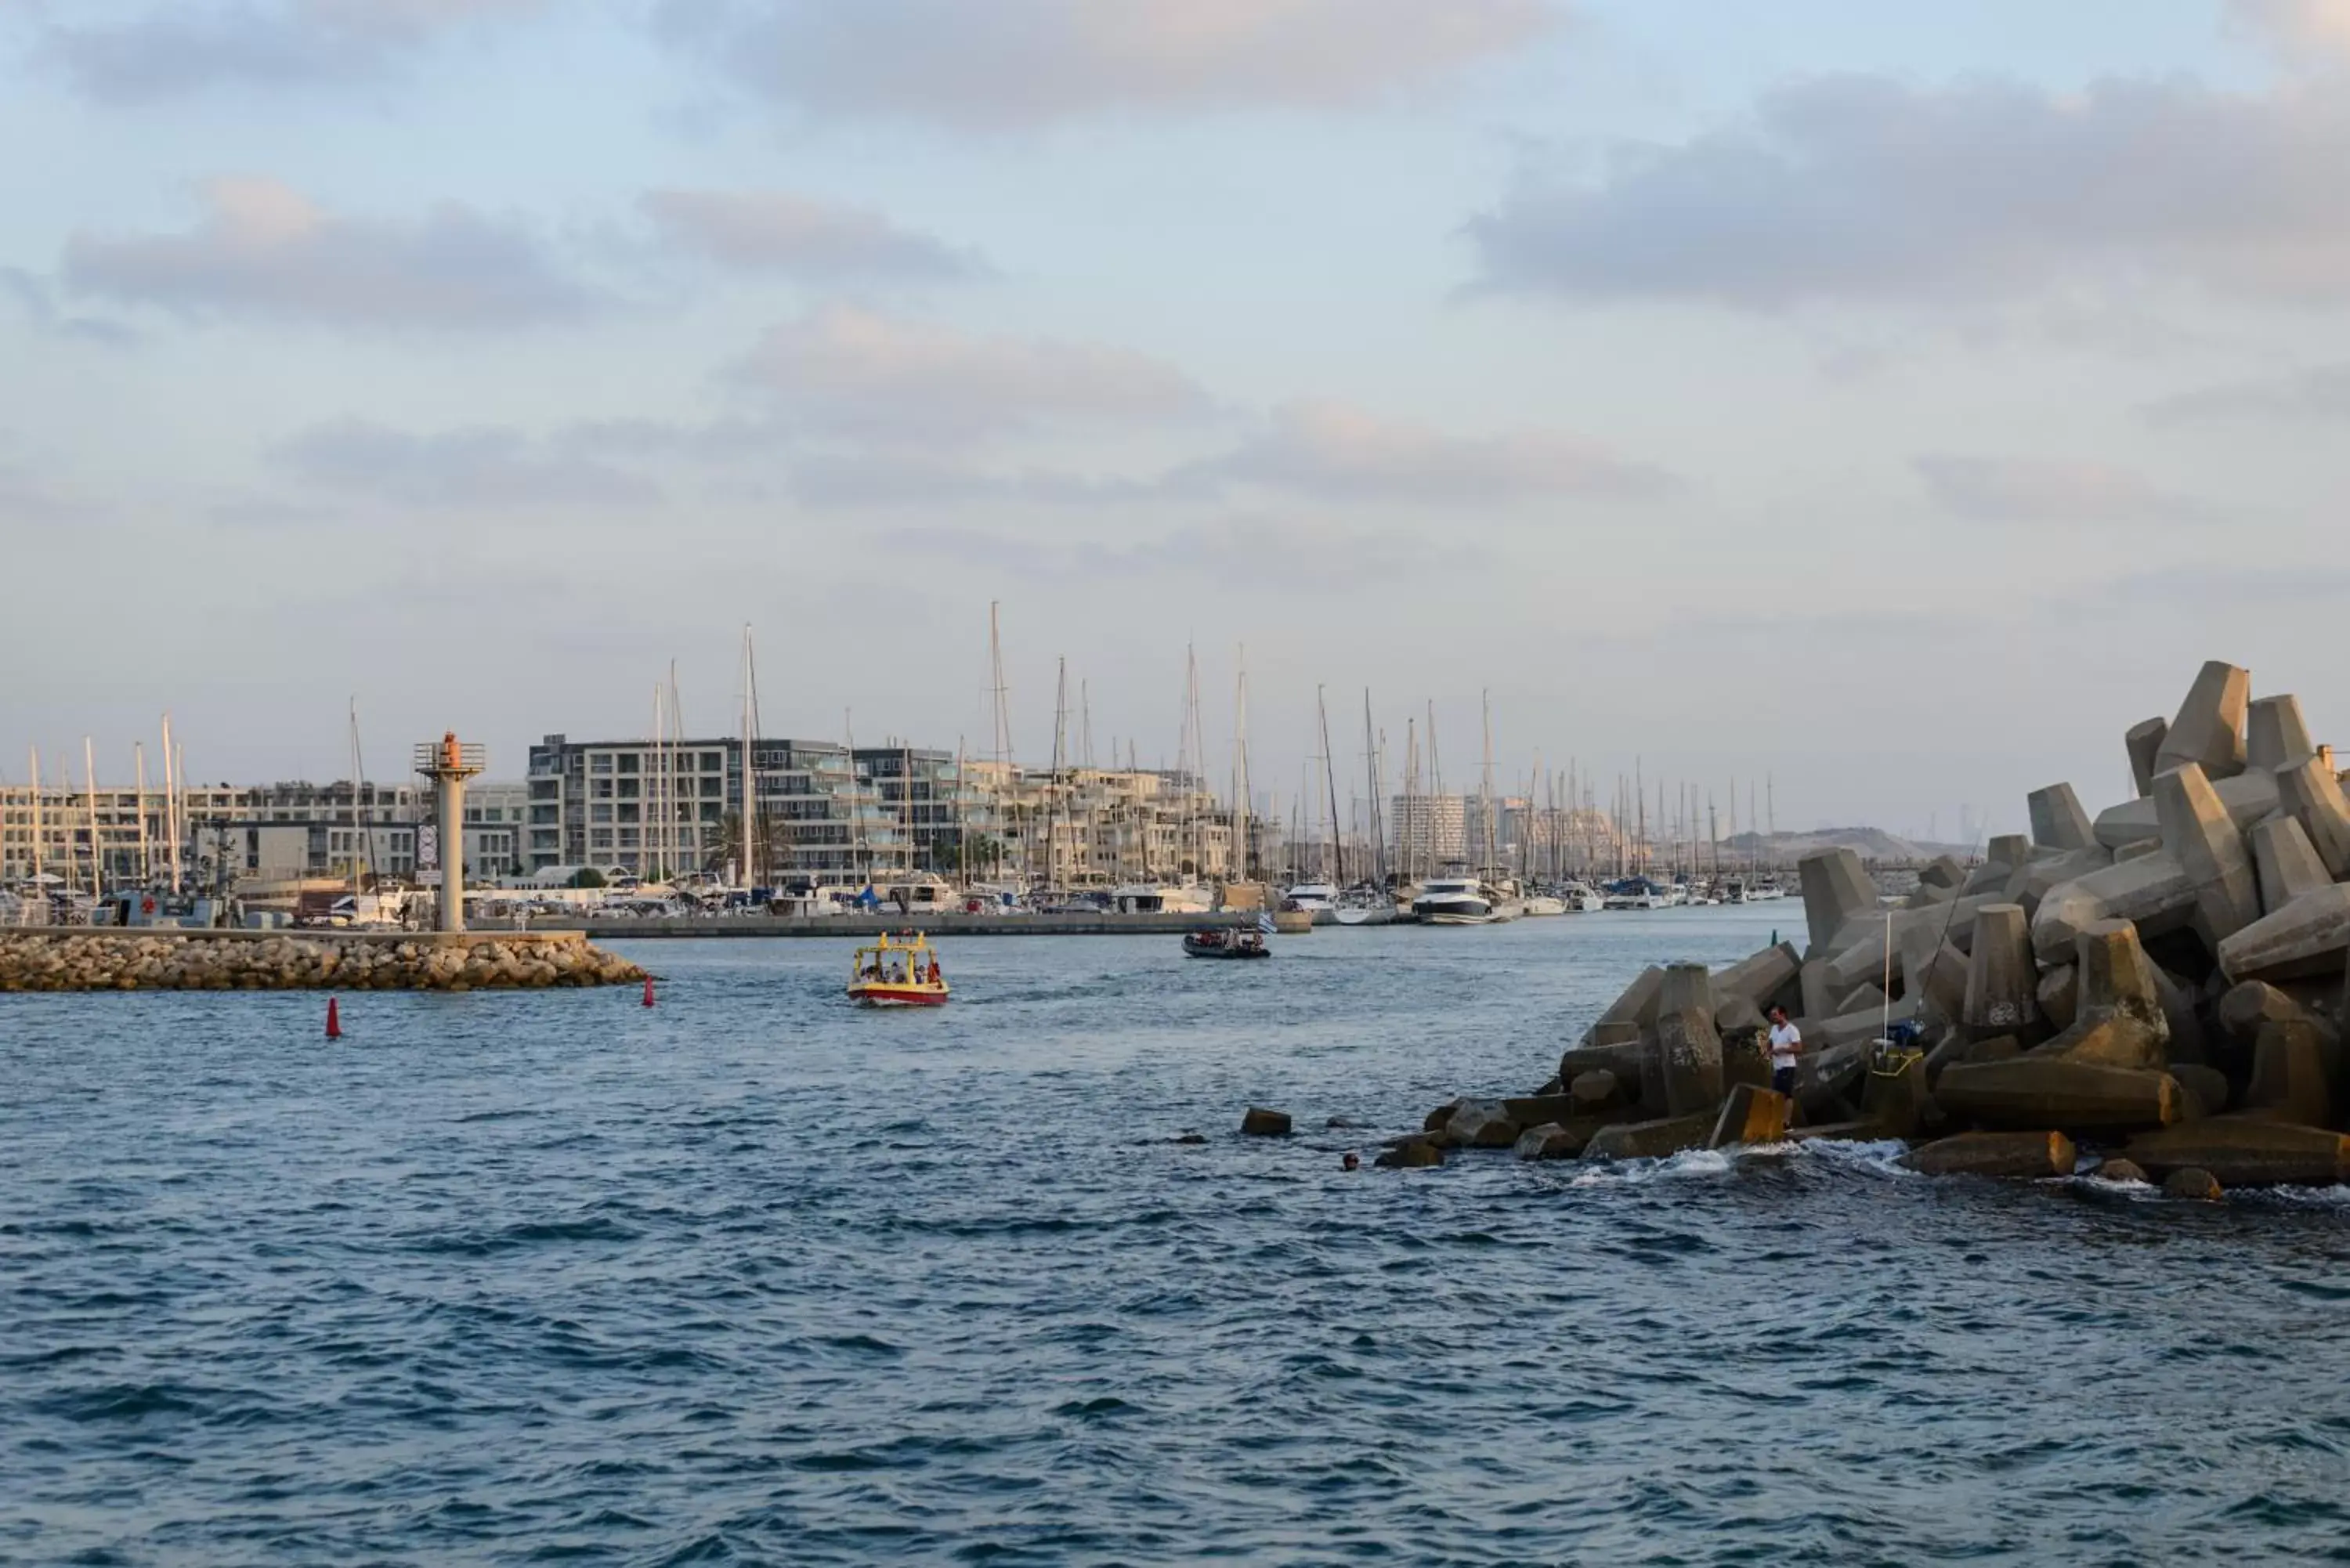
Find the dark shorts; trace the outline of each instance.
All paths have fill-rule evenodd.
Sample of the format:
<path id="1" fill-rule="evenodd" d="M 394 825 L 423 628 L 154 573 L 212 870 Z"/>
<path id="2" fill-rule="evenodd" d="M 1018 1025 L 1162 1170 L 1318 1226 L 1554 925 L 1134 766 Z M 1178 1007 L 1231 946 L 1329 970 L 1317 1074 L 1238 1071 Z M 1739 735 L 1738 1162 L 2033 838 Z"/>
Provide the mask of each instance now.
<path id="1" fill-rule="evenodd" d="M 1792 1094 L 1796 1079 L 1796 1068 L 1791 1066 L 1774 1068 L 1771 1085 L 1774 1091 L 1783 1095 Z"/>

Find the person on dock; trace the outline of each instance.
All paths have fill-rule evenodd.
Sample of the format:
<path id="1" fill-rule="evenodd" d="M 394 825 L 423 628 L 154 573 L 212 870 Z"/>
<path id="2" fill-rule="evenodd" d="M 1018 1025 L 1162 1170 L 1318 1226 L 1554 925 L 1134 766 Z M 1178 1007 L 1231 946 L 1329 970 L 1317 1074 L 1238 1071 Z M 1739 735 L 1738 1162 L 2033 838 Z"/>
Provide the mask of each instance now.
<path id="1" fill-rule="evenodd" d="M 1801 1050 L 1802 1040 L 1799 1031 L 1790 1019 L 1784 1006 L 1774 1006 L 1770 1012 L 1769 1042 L 1773 1072 L 1772 1088 L 1782 1095 L 1792 1095 L 1795 1085 L 1797 1059 Z"/>

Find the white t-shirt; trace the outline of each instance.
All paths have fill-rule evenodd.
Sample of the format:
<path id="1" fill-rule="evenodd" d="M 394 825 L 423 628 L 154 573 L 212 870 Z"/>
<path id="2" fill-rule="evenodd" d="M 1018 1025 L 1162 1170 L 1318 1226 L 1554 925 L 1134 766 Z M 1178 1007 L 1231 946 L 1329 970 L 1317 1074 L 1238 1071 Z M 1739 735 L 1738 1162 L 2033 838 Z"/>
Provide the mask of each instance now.
<path id="1" fill-rule="evenodd" d="M 1773 1026 L 1770 1032 L 1770 1042 L 1772 1048 L 1772 1064 L 1774 1070 L 1795 1067 L 1797 1059 L 1795 1050 L 1801 1040 L 1800 1033 L 1792 1023 Z"/>

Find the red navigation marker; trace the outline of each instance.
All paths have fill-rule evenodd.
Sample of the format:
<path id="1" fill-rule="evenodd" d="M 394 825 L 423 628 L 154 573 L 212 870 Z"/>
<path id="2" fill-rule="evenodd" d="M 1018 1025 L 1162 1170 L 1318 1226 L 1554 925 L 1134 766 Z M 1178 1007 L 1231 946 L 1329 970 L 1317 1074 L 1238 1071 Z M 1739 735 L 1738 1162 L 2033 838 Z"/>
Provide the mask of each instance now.
<path id="1" fill-rule="evenodd" d="M 342 1033 L 338 1017 L 338 998 L 330 997 L 327 1012 L 325 1031 L 326 1038 L 333 1040 L 341 1038 Z"/>
<path id="2" fill-rule="evenodd" d="M 650 975 L 647 975 L 644 984 L 641 1006 L 649 1009 L 655 1006 L 654 981 Z"/>

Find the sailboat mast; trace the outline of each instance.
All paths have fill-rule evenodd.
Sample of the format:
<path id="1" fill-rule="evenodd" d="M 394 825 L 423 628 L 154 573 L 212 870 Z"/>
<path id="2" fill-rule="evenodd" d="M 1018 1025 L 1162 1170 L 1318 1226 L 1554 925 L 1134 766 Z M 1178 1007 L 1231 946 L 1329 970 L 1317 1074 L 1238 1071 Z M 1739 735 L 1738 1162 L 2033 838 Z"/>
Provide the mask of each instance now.
<path id="1" fill-rule="evenodd" d="M 175 893 L 180 890 L 182 827 L 172 742 L 170 714 L 162 714 L 161 732 L 166 850 L 171 877 L 171 889 Z"/>
<path id="2" fill-rule="evenodd" d="M 153 878 L 147 824 L 147 792 L 143 742 L 134 742 L 134 764 L 136 789 L 137 861 L 139 884 L 143 888 L 151 888 Z"/>
<path id="3" fill-rule="evenodd" d="M 1331 845 L 1334 870 L 1332 880 L 1342 887 L 1346 882 L 1346 865 L 1336 794 L 1335 769 L 1332 759 L 1324 688 L 1317 685 L 1317 709 L 1322 746 L 1322 761 L 1325 786 L 1330 815 Z"/>
<path id="4" fill-rule="evenodd" d="M 1059 888 L 1057 831 L 1060 815 L 1060 798 L 1068 713 L 1066 685 L 1066 656 L 1058 659 L 1057 687 L 1050 780 L 1046 801 L 1045 872 L 1045 885 L 1048 888 Z"/>
<path id="5" fill-rule="evenodd" d="M 738 813 L 743 886 L 747 890 L 763 885 L 754 857 L 758 794 L 755 754 L 756 732 L 755 658 L 752 628 L 746 624 L 743 633 L 743 695 L 741 719 L 742 732 L 741 800 Z"/>
<path id="6" fill-rule="evenodd" d="M 1234 814 L 1238 880 L 1250 881 L 1250 843 L 1248 821 L 1251 805 L 1247 741 L 1247 676 L 1245 667 L 1245 649 L 1243 644 L 1239 650 L 1239 665 L 1236 681 L 1234 756 L 1235 762 Z"/>
<path id="7" fill-rule="evenodd" d="M 363 890 L 361 880 L 361 859 L 359 850 L 361 838 L 360 777 L 359 759 L 359 732 L 356 712 L 356 698 L 354 693 L 348 703 L 348 738 L 351 753 L 351 796 L 350 878 L 354 920 L 359 917 L 359 901 Z"/>
<path id="8" fill-rule="evenodd" d="M 104 861 L 103 846 L 99 829 L 97 792 L 94 771 L 94 756 L 91 737 L 85 735 L 85 792 L 91 852 L 91 893 L 96 897 L 102 897 L 104 892 Z"/>

